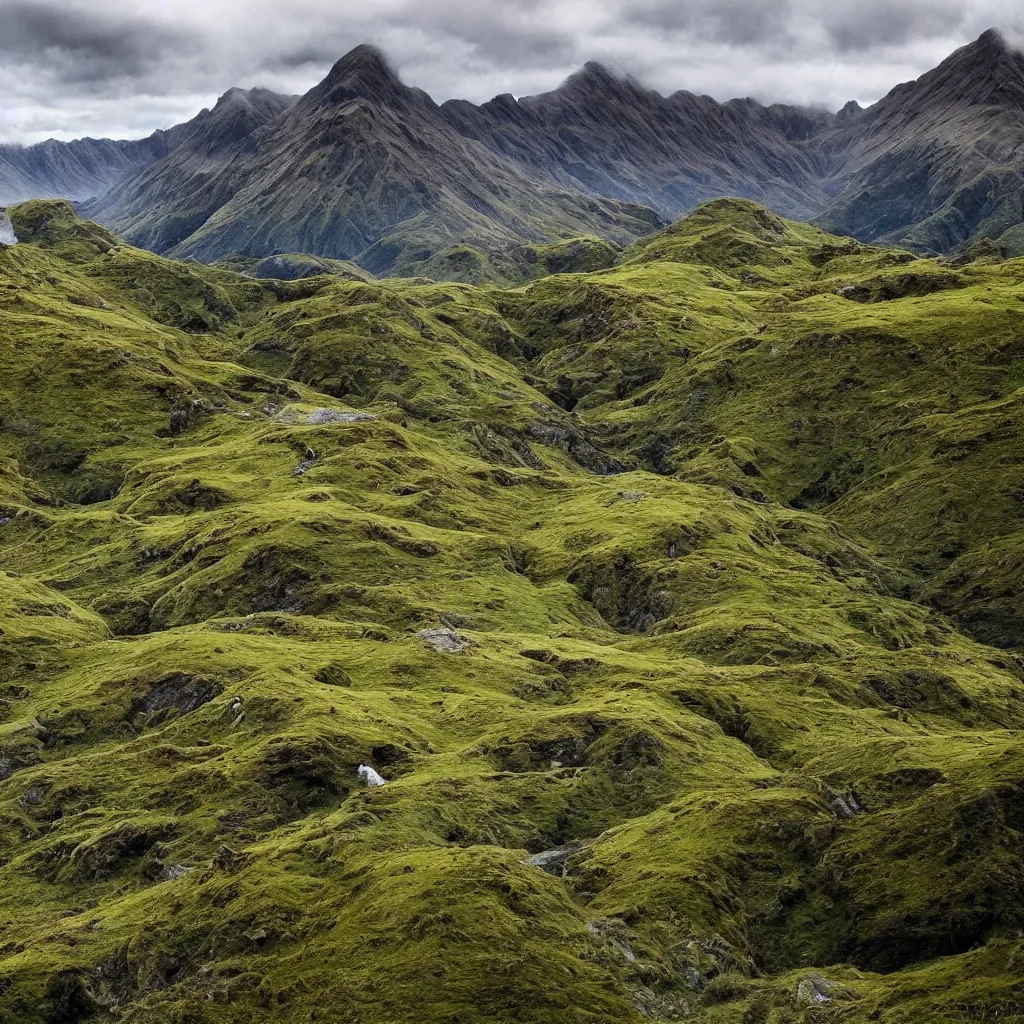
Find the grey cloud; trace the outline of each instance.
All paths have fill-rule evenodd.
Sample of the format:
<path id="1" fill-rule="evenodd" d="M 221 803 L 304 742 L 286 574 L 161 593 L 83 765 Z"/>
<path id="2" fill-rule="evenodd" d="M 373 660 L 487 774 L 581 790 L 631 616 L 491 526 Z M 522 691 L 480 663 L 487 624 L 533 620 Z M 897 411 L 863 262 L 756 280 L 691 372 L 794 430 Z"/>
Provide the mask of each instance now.
<path id="1" fill-rule="evenodd" d="M 101 9 L 84 9 L 64 4 L 42 2 L 38 0 L 6 0 L 0 3 L 2 26 L 0 33 L 0 55 L 21 65 L 47 71 L 61 83 L 89 83 L 139 77 L 154 63 L 164 63 L 169 51 L 195 47 L 198 41 L 194 34 L 183 26 L 169 26 L 138 16 L 118 17 Z"/>
<path id="2" fill-rule="evenodd" d="M 881 46 L 890 47 L 904 45 L 914 40 L 943 38 L 956 31 L 965 21 L 965 5 L 957 0 L 909 0 L 899 6 L 885 0 L 862 0 L 856 5 L 838 4 L 827 7 L 822 13 L 822 21 L 829 35 L 840 52 L 862 51 Z"/>
<path id="3" fill-rule="evenodd" d="M 773 3 L 763 3 L 756 0 L 693 0 L 688 4 L 673 3 L 668 0 L 636 0 L 623 6 L 623 14 L 626 20 L 671 33 L 684 33 L 701 40 L 738 45 L 752 45 L 791 37 L 789 22 L 792 8 L 792 0 L 779 0 Z"/>
<path id="4" fill-rule="evenodd" d="M 0 0 L 0 138 L 34 141 L 49 134 L 137 136 L 189 117 L 231 86 L 262 86 L 293 93 L 310 89 L 339 57 L 361 41 L 376 44 L 386 52 L 406 82 L 428 91 L 439 101 L 456 96 L 480 102 L 502 91 L 524 95 L 550 89 L 591 58 L 602 61 L 665 93 L 682 88 L 724 99 L 748 94 L 762 100 L 839 105 L 851 98 L 871 103 L 899 82 L 923 73 L 990 25 L 1001 25 L 1011 37 L 1024 39 L 1024 12 L 1002 0 L 867 0 L 841 4 L 832 0 L 374 0 L 359 5 L 328 0 L 53 0 Z"/>
<path id="5" fill-rule="evenodd" d="M 446 40 L 459 42 L 474 59 L 505 66 L 528 66 L 570 59 L 575 49 L 574 29 L 544 15 L 546 4 L 540 0 L 521 0 L 519 4 L 468 3 L 463 0 L 435 0 L 430 4 L 410 5 L 391 19 L 391 28 L 398 33 L 414 31 L 430 42 L 435 61 L 438 55 L 433 46 Z"/>

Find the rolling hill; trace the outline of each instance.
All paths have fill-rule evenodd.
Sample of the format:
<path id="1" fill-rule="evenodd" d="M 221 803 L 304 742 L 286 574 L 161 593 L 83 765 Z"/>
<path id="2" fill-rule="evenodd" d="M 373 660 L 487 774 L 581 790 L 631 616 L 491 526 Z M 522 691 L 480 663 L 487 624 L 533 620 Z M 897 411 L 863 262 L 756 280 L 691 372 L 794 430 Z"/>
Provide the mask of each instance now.
<path id="1" fill-rule="evenodd" d="M 950 262 L 833 236 L 743 200 L 718 200 L 586 273 L 557 273 L 515 289 L 413 279 L 359 280 L 329 262 L 323 275 L 258 279 L 133 248 L 61 203 L 31 202 L 10 211 L 19 244 L 0 248 L 0 556 L 0 1018 L 25 1024 L 488 1023 L 900 1024 L 1024 1019 L 1024 746 L 1023 465 L 1024 263 L 985 249 Z M 286 117 L 321 116 L 323 96 Z M 366 787 L 359 766 L 380 772 L 384 786 Z"/>

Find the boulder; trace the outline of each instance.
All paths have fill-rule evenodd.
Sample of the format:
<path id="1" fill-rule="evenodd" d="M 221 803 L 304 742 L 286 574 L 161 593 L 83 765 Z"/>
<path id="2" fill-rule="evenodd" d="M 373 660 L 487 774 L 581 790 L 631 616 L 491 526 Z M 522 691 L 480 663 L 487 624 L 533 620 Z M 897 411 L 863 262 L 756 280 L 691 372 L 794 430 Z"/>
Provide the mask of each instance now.
<path id="1" fill-rule="evenodd" d="M 797 1001 L 801 1004 L 807 1006 L 818 1006 L 832 1002 L 831 992 L 833 988 L 833 983 L 819 975 L 811 975 L 800 980 L 797 987 Z"/>
<path id="2" fill-rule="evenodd" d="M 469 645 L 467 641 L 462 638 L 453 630 L 445 628 L 433 628 L 420 631 L 416 635 L 440 652 L 445 653 L 461 653 L 467 649 Z"/>
<path id="3" fill-rule="evenodd" d="M 533 855 L 524 860 L 527 865 L 539 868 L 547 873 L 558 876 L 564 876 L 566 872 L 566 866 L 568 859 L 583 848 L 583 843 L 575 843 L 548 850 Z"/>
<path id="4" fill-rule="evenodd" d="M 320 407 L 308 416 L 307 423 L 311 425 L 319 425 L 370 421 L 377 420 L 375 416 L 367 413 L 357 412 L 344 412 Z"/>
<path id="5" fill-rule="evenodd" d="M 382 786 L 386 784 L 386 780 L 372 767 L 364 764 L 360 764 L 357 770 L 357 774 L 365 783 L 367 787 L 374 788 Z"/>

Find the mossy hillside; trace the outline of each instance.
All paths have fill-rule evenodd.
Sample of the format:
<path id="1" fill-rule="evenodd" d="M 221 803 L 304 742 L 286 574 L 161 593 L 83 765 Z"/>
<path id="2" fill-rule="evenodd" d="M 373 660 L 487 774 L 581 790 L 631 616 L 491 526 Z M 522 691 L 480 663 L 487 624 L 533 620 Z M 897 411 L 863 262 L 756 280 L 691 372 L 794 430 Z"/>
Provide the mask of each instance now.
<path id="1" fill-rule="evenodd" d="M 811 473 L 783 442 L 776 466 L 756 433 L 691 442 L 692 459 L 656 445 L 682 417 L 662 376 L 619 398 L 599 383 L 569 410 L 562 377 L 629 358 L 678 369 L 724 357 L 735 337 L 756 337 L 771 295 L 808 319 L 918 304 L 917 319 L 957 288 L 870 305 L 832 295 L 838 287 L 900 271 L 902 258 L 783 223 L 784 248 L 762 259 L 775 284 L 735 284 L 737 268 L 694 239 L 735 227 L 765 246 L 763 220 L 746 204 L 720 204 L 657 243 L 689 251 L 506 291 L 420 281 L 328 282 L 303 295 L 127 249 L 64 260 L 59 236 L 3 253 L 20 300 L 2 311 L 16 416 L 4 420 L 5 494 L 0 675 L 1 1010 L 19 1020 L 242 1021 L 563 1020 L 950 1020 L 1020 1015 L 1020 733 L 1024 708 L 1018 660 L 959 631 L 944 612 L 965 616 L 971 582 L 906 558 L 894 510 L 860 531 L 842 503 L 792 501 L 784 468 Z M 194 302 L 206 287 L 220 289 L 234 312 L 192 335 L 153 316 Z M 1011 536 L 968 548 L 1001 610 L 1013 579 Z M 751 375 L 742 394 L 752 410 L 758 383 L 765 431 L 795 419 L 777 375 Z M 949 383 L 943 365 L 896 364 L 927 404 Z M 823 407 L 837 404 L 820 351 L 792 344 L 789 358 L 821 373 Z M 468 649 L 442 654 L 415 634 L 427 627 L 455 628 Z M 833 439 L 869 446 L 875 430 L 844 413 Z M 545 874 L 525 858 L 566 844 L 565 874 Z M 82 461 L 43 465 L 32 444 L 71 445 Z M 105 495 L 80 492 L 95 466 L 118 468 Z M 1015 462 L 986 453 L 994 483 L 1012 488 Z M 355 422 L 309 423 L 318 407 L 376 416 Z M 371 763 L 390 781 L 377 791 L 358 786 L 357 765 Z M 728 415 L 726 387 L 699 416 Z M 991 282 L 997 310 L 1018 300 Z M 946 595 L 940 608 L 913 600 L 924 592 Z M 914 466 L 939 474 L 924 446 Z M 133 357 L 111 369 L 113 344 Z M 739 476 L 723 473 L 723 442 Z M 887 386 L 911 388 L 890 366 Z M 1012 263 L 982 271 L 1008 279 Z"/>
<path id="2" fill-rule="evenodd" d="M 593 431 L 622 459 L 701 482 L 723 484 L 738 493 L 825 509 L 860 533 L 875 537 L 916 572 L 931 576 L 983 543 L 1012 535 L 1019 520 L 1019 478 L 1005 467 L 1019 441 L 1019 360 L 1021 269 L 1017 263 L 973 264 L 959 269 L 832 239 L 806 227 L 786 225 L 770 244 L 743 226 L 744 203 L 709 203 L 716 224 L 693 240 L 707 212 L 690 219 L 651 245 L 618 269 L 584 279 L 555 277 L 531 286 L 516 313 L 520 332 L 539 350 L 553 398 L 586 414 Z M 681 244 L 689 254 L 705 235 L 722 243 L 711 248 L 719 265 L 665 262 Z M 724 234 L 740 241 L 743 258 L 728 270 Z M 985 610 L 962 609 L 974 621 Z"/>
<path id="3" fill-rule="evenodd" d="M 364 281 L 371 280 L 373 275 L 348 261 L 334 260 L 324 257 L 315 257 L 304 254 L 279 254 L 261 259 L 236 253 L 216 261 L 214 266 L 258 279 L 270 279 L 291 281 L 324 275 L 338 277 L 345 280 Z"/>
<path id="4" fill-rule="evenodd" d="M 483 249 L 465 244 L 458 244 L 402 264 L 403 277 L 422 277 L 473 284 L 518 284 L 559 273 L 585 273 L 612 267 L 618 262 L 622 249 L 614 242 L 593 235 L 564 241 L 511 244 Z"/>

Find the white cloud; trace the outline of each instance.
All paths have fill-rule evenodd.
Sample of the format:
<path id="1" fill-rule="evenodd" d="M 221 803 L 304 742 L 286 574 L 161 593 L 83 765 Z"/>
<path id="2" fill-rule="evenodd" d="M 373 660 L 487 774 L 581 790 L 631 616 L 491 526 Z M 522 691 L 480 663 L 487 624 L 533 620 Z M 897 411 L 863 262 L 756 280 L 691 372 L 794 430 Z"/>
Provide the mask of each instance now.
<path id="1" fill-rule="evenodd" d="M 480 102 L 504 91 L 520 95 L 549 90 L 589 59 L 605 62 L 666 93 L 682 88 L 724 99 L 735 96 L 836 107 L 851 98 L 870 103 L 899 82 L 916 77 L 994 24 L 1024 41 L 1024 11 L 1015 12 L 1002 0 L 859 0 L 854 5 L 825 0 L 421 0 L 366 0 L 359 5 L 323 0 L 135 0 L 0 0 L 0 139 L 28 141 L 84 136 L 137 137 L 189 118 L 231 86 L 263 85 L 283 92 L 303 92 L 320 80 L 335 60 L 361 41 L 384 48 L 404 79 L 441 100 L 456 96 Z"/>

